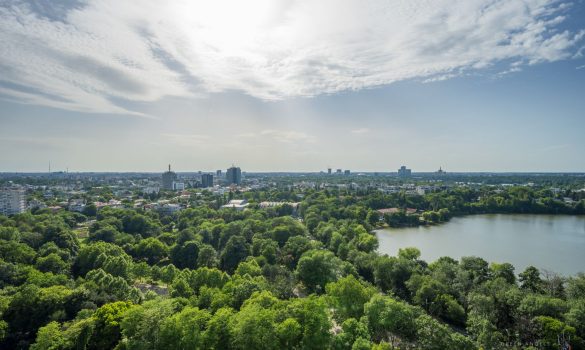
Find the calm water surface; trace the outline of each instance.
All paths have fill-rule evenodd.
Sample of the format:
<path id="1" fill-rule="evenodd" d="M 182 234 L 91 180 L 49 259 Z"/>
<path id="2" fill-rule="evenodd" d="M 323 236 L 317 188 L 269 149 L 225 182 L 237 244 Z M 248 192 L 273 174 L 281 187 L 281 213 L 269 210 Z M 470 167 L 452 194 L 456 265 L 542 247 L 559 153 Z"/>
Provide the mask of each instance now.
<path id="1" fill-rule="evenodd" d="M 379 252 L 383 254 L 396 255 L 399 248 L 416 247 L 421 249 L 421 258 L 431 263 L 443 255 L 458 259 L 463 256 L 479 256 L 490 262 L 508 262 L 514 265 L 518 274 L 530 265 L 549 270 L 565 275 L 573 275 L 579 272 L 585 272 L 585 216 L 517 215 L 476 215 L 456 218 L 445 224 L 411 228 L 388 229 L 378 230 Z"/>

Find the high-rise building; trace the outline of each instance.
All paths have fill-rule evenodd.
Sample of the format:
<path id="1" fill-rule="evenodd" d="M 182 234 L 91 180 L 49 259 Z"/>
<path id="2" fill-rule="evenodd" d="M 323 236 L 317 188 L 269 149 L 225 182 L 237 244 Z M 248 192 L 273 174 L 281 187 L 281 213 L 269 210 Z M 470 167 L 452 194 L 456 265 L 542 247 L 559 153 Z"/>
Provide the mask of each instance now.
<path id="1" fill-rule="evenodd" d="M 398 171 L 398 176 L 405 177 L 407 177 L 411 175 L 411 169 L 406 168 L 406 166 L 401 166 L 400 170 L 399 168 Z"/>
<path id="2" fill-rule="evenodd" d="M 231 168 L 227 169 L 226 176 L 226 180 L 228 184 L 234 184 L 238 185 L 241 184 L 241 169 L 238 167 L 232 166 Z"/>
<path id="3" fill-rule="evenodd" d="M 0 191 L 0 214 L 7 216 L 22 213 L 26 210 L 25 193 L 24 189 L 14 188 L 2 188 Z"/>
<path id="4" fill-rule="evenodd" d="M 202 174 L 201 179 L 201 181 L 202 187 L 206 188 L 209 187 L 213 187 L 213 175 L 211 174 Z"/>
<path id="5" fill-rule="evenodd" d="M 222 170 L 218 170 L 217 169 L 216 174 L 217 179 L 220 179 L 222 176 Z"/>
<path id="6" fill-rule="evenodd" d="M 345 170 L 344 173 L 344 175 L 350 175 L 350 170 Z"/>
<path id="7" fill-rule="evenodd" d="M 178 178 L 176 173 L 172 171 L 171 170 L 171 166 L 169 163 L 168 167 L 168 171 L 162 174 L 162 188 L 166 190 L 173 190 L 173 182 L 176 182 Z"/>
<path id="8" fill-rule="evenodd" d="M 341 173 L 342 175 L 342 169 L 336 169 L 336 174 L 340 175 Z"/>
<path id="9" fill-rule="evenodd" d="M 332 173 L 332 169 L 330 168 L 328 168 L 328 175 L 331 175 Z"/>

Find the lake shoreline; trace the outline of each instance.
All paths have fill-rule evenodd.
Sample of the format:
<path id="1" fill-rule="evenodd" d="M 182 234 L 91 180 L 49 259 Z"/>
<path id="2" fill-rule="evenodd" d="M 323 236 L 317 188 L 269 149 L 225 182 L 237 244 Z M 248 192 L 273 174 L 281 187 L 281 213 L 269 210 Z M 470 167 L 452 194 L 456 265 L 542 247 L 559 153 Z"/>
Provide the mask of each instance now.
<path id="1" fill-rule="evenodd" d="M 517 273 L 521 272 L 524 268 L 531 265 L 568 276 L 585 271 L 585 259 L 580 252 L 585 250 L 585 215 L 536 214 L 473 214 L 453 217 L 450 221 L 439 224 L 397 228 L 387 227 L 374 230 L 379 242 L 378 253 L 396 256 L 398 249 L 412 246 L 421 249 L 421 258 L 430 263 L 442 256 L 449 256 L 458 259 L 463 256 L 479 256 L 490 262 L 508 262 L 514 265 Z"/>

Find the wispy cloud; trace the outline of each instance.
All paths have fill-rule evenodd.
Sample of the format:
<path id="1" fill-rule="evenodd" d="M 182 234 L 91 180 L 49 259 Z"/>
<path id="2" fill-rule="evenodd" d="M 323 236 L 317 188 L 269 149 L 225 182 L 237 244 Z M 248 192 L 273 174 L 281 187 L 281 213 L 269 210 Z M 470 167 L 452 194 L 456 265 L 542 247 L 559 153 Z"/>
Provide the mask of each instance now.
<path id="1" fill-rule="evenodd" d="M 351 130 L 351 133 L 356 134 L 363 134 L 371 132 L 369 128 L 357 128 L 359 129 L 355 129 Z"/>
<path id="2" fill-rule="evenodd" d="M 336 0 L 314 1 L 266 0 L 250 1 L 145 1 L 90 0 L 68 8 L 64 6 L 45 7 L 14 0 L 0 4 L 0 95 L 14 101 L 84 112 L 140 114 L 126 107 L 123 101 L 152 102 L 167 96 L 191 97 L 206 93 L 236 90 L 263 99 L 279 99 L 361 89 L 419 77 L 427 82 L 449 79 L 469 71 L 491 67 L 500 62 L 520 62 L 524 65 L 574 58 L 577 44 L 585 37 L 585 31 L 573 32 L 560 29 L 570 6 L 557 0 L 507 0 L 427 1 L 423 0 L 383 1 Z M 500 70 L 510 72 L 507 66 Z"/>
<path id="3" fill-rule="evenodd" d="M 279 142 L 288 143 L 312 143 L 316 141 L 316 138 L 310 135 L 303 132 L 296 131 L 278 130 L 264 130 L 260 132 L 260 135 L 265 136 L 269 136 L 274 140 Z"/>
<path id="4" fill-rule="evenodd" d="M 556 145 L 552 145 L 544 147 L 541 149 L 543 152 L 561 150 L 566 149 L 571 147 L 571 145 L 569 144 L 560 144 Z"/>

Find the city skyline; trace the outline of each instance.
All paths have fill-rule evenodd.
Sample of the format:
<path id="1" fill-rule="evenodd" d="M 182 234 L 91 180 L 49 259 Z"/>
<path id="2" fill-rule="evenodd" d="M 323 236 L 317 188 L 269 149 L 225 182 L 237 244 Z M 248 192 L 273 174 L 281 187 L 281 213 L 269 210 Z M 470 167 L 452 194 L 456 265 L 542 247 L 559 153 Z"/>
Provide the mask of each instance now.
<path id="1" fill-rule="evenodd" d="M 394 172 L 403 164 L 417 172 L 433 172 L 441 167 L 449 172 L 584 172 L 585 88 L 585 4 L 581 1 L 467 1 L 463 3 L 410 1 L 373 1 L 364 6 L 357 1 L 319 3 L 280 1 L 205 4 L 144 2 L 139 4 L 72 0 L 46 7 L 40 3 L 14 0 L 0 5 L 0 40 L 5 43 L 0 58 L 0 172 L 46 172 L 49 162 L 54 170 L 159 172 L 170 162 L 179 172 L 200 169 L 225 169 L 234 162 L 249 172 L 320 172 L 330 167 L 366 172 Z"/>

